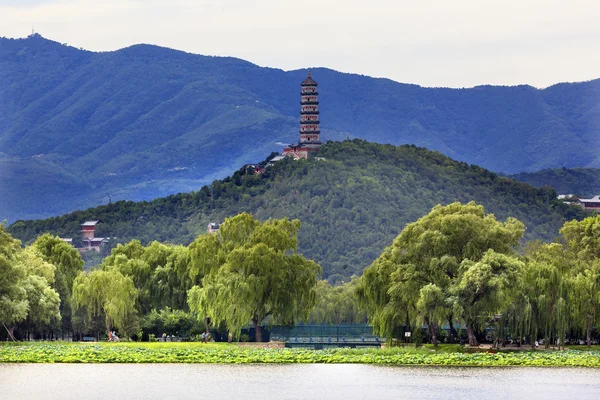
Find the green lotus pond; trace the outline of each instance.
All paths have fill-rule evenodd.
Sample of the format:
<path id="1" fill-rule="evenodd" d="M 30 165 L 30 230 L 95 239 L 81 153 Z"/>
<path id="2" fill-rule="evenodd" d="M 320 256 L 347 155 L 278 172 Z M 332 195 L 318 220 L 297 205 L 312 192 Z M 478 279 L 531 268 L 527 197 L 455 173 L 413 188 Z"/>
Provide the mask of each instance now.
<path id="1" fill-rule="evenodd" d="M 530 366 L 563 367 L 567 366 L 588 367 L 600 367 L 600 350 L 537 351 L 485 352 L 471 352 L 457 351 L 456 347 L 424 348 L 358 349 L 339 349 L 317 350 L 295 349 L 268 349 L 239 346 L 235 344 L 169 343 L 82 343 L 60 342 L 33 342 L 29 343 L 0 343 L 0 363 L 236 363 L 321 363 L 414 365 L 467 366 Z"/>

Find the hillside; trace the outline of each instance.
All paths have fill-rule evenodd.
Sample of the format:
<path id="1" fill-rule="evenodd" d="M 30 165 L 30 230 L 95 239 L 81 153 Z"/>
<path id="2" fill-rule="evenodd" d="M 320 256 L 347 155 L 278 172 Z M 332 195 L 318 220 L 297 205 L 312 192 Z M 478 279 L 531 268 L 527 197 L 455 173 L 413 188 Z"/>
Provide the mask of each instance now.
<path id="1" fill-rule="evenodd" d="M 47 231 L 63 236 L 77 237 L 80 223 L 89 219 L 101 219 L 98 236 L 117 236 L 122 243 L 136 237 L 144 242 L 154 240 L 188 244 L 198 234 L 205 233 L 208 222 L 219 221 L 243 211 L 251 212 L 261 219 L 288 217 L 301 219 L 302 226 L 299 236 L 299 248 L 303 254 L 318 261 L 324 267 L 324 276 L 334 282 L 359 273 L 376 258 L 408 222 L 414 221 L 428 212 L 436 204 L 475 200 L 502 220 L 514 215 L 527 225 L 526 239 L 554 239 L 565 220 L 583 216 L 584 210 L 554 201 L 556 192 L 539 189 L 497 175 L 479 167 L 455 161 L 439 153 L 407 145 L 398 147 L 354 140 L 327 143 L 318 154 L 326 160 L 281 161 L 259 176 L 245 174 L 240 170 L 228 178 L 215 182 L 194 193 L 173 195 L 148 202 L 119 202 L 59 217 L 36 221 L 18 221 L 9 227 L 10 233 L 25 241 L 31 241 L 35 236 Z"/>
<path id="2" fill-rule="evenodd" d="M 560 194 L 575 194 L 587 198 L 600 194 L 600 169 L 592 168 L 558 168 L 554 169 L 546 169 L 531 173 L 523 173 L 512 175 L 513 179 L 524 182 L 536 187 L 549 186 L 553 187 Z"/>
<path id="3" fill-rule="evenodd" d="M 0 39 L 0 193 L 0 219 L 37 218 L 71 211 L 120 199 L 142 200 L 177 192 L 195 190 L 217 178 L 225 177 L 244 163 L 262 160 L 272 151 L 282 150 L 281 144 L 297 140 L 300 84 L 307 70 L 285 71 L 260 67 L 239 59 L 197 55 L 149 45 L 136 45 L 116 51 L 98 53 L 77 49 L 34 35 L 24 39 Z M 319 84 L 323 138 L 337 140 L 356 137 L 380 143 L 413 144 L 437 150 L 457 160 L 477 164 L 494 171 L 512 173 L 564 166 L 600 167 L 600 158 L 596 152 L 600 129 L 600 80 L 573 84 L 561 84 L 542 90 L 527 86 L 509 87 L 481 86 L 469 89 L 426 88 L 319 68 L 312 71 Z"/>

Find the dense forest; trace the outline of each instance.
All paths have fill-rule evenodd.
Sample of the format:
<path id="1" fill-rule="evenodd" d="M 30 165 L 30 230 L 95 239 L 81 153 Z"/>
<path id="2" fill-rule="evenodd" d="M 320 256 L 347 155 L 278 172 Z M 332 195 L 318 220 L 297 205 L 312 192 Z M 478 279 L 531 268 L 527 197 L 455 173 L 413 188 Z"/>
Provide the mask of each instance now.
<path id="1" fill-rule="evenodd" d="M 537 187 L 550 186 L 554 188 L 558 194 L 573 194 L 585 198 L 589 198 L 600 194 L 600 169 L 594 168 L 556 168 L 554 169 L 545 169 L 540 171 L 529 173 L 521 173 L 510 176 L 514 179 Z"/>
<path id="2" fill-rule="evenodd" d="M 556 192 L 548 187 L 539 189 L 495 174 L 480 167 L 452 160 L 438 152 L 412 146 L 398 146 L 375 144 L 356 139 L 339 142 L 327 142 L 319 152 L 319 158 L 296 161 L 289 159 L 277 163 L 260 176 L 249 173 L 243 168 L 224 180 L 218 180 L 196 192 L 174 195 L 147 202 L 119 202 L 44 220 L 15 222 L 7 228 L 11 234 L 29 244 L 45 231 L 63 237 L 78 238 L 81 223 L 87 220 L 101 220 L 96 236 L 113 238 L 113 245 L 137 239 L 146 244 L 155 241 L 188 245 L 197 235 L 205 233 L 208 222 L 219 222 L 245 210 L 261 220 L 287 217 L 300 220 L 302 225 L 298 233 L 298 251 L 323 267 L 323 277 L 334 283 L 339 283 L 361 273 L 408 223 L 427 213 L 434 205 L 475 200 L 502 220 L 513 215 L 526 225 L 525 240 L 540 239 L 552 241 L 565 221 L 583 218 L 586 214 L 583 209 L 556 201 Z"/>
<path id="3" fill-rule="evenodd" d="M 197 189 L 215 179 L 229 175 L 243 163 L 259 161 L 272 151 L 281 150 L 281 144 L 297 140 L 300 84 L 307 70 L 285 71 L 260 67 L 239 59 L 196 55 L 150 45 L 137 45 L 111 52 L 89 52 L 33 35 L 25 39 L 0 39 L 0 220 L 43 218 L 116 200 L 144 200 Z M 507 87 L 480 86 L 468 89 L 426 88 L 319 68 L 313 70 L 313 76 L 319 83 L 322 136 L 326 139 L 360 138 L 380 143 L 413 144 L 442 152 L 456 160 L 477 164 L 495 172 L 512 173 L 555 167 L 600 166 L 597 152 L 600 81 L 557 85 L 541 90 L 529 86 Z"/>

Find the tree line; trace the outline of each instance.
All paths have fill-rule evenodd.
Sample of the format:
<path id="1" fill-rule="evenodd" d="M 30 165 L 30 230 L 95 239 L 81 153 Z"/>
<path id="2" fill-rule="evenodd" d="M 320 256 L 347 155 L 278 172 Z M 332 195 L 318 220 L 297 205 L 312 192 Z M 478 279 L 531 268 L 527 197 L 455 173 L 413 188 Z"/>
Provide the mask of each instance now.
<path id="1" fill-rule="evenodd" d="M 531 242 L 522 247 L 520 243 L 526 227 L 515 218 L 509 218 L 504 222 L 498 221 L 493 214 L 486 214 L 483 207 L 472 202 L 467 204 L 454 203 L 446 206 L 436 206 L 429 214 L 408 225 L 374 263 L 366 269 L 357 290 L 357 294 L 377 332 L 391 339 L 398 335 L 399 328 L 418 331 L 422 325 L 426 325 L 430 341 L 437 345 L 441 325 L 448 325 L 451 337 L 457 335 L 456 323 L 464 323 L 470 345 L 478 345 L 478 338 L 484 338 L 486 329 L 495 328 L 492 335 L 498 340 L 512 337 L 521 345 L 525 339 L 533 346 L 538 339 L 543 339 L 547 347 L 552 342 L 564 347 L 566 340 L 584 338 L 589 347 L 600 308 L 600 216 L 565 223 L 561 231 L 561 238 L 551 243 Z"/>
<path id="2" fill-rule="evenodd" d="M 141 338 L 145 335 L 169 331 L 169 335 L 195 335 L 210 327 L 228 332 L 232 338 L 238 337 L 242 328 L 250 322 L 255 326 L 257 340 L 262 340 L 261 326 L 269 321 L 291 325 L 308 319 L 319 293 L 324 293 L 323 284 L 318 282 L 321 267 L 297 253 L 297 233 L 300 227 L 299 220 L 276 219 L 260 222 L 246 212 L 225 220 L 217 234 L 201 234 L 188 246 L 165 244 L 154 242 L 145 247 L 137 240 L 115 247 L 98 268 L 83 272 L 83 262 L 78 251 L 57 237 L 46 234 L 38 238 L 32 245 L 22 248 L 19 241 L 11 237 L 2 226 L 0 232 L 2 278 L 0 282 L 2 297 L 0 320 L 11 338 L 35 338 L 80 337 L 91 332 L 118 330 L 124 336 Z"/>
<path id="3" fill-rule="evenodd" d="M 427 215 L 407 225 L 362 275 L 336 286 L 319 279 L 321 267 L 297 252 L 300 221 L 284 218 L 261 222 L 246 212 L 225 220 L 218 233 L 198 235 L 188 246 L 152 242 L 145 247 L 137 240 L 115 247 L 97 268 L 84 272 L 80 253 L 58 238 L 45 233 L 25 248 L 0 227 L 0 320 L 11 338 L 80 337 L 85 334 L 116 329 L 123 335 L 140 338 L 163 333 L 192 336 L 212 328 L 237 339 L 243 327 L 253 326 L 257 340 L 262 340 L 262 326 L 272 324 L 294 325 L 300 322 L 329 324 L 370 323 L 376 333 L 390 340 L 401 338 L 404 331 L 424 332 L 435 345 L 443 338 L 454 343 L 464 331 L 469 344 L 510 337 L 522 344 L 539 340 L 564 346 L 568 340 L 584 339 L 589 346 L 594 338 L 600 306 L 600 215 L 565 223 L 557 240 L 548 244 L 540 241 L 523 242 L 525 225 L 511 216 L 502 222 L 474 202 L 435 206 Z"/>

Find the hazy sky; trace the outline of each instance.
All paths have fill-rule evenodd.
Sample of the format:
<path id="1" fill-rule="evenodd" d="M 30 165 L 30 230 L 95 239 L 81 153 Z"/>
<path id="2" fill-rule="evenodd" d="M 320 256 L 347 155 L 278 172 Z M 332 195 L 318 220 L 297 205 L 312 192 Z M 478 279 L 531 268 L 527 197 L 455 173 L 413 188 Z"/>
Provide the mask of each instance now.
<path id="1" fill-rule="evenodd" d="M 47 38 L 96 51 L 117 49 L 138 43 L 150 43 L 201 54 L 236 56 L 260 65 L 286 69 L 320 66 L 427 86 L 463 87 L 484 84 L 511 85 L 525 83 L 540 87 L 563 81 L 580 81 L 600 78 L 600 0 L 296 0 L 0 0 L 0 37 L 26 37 L 33 28 Z"/>

